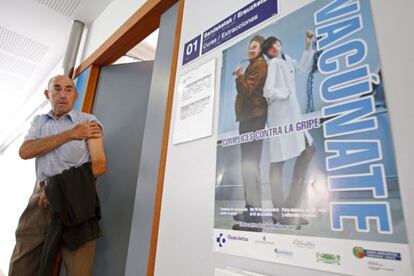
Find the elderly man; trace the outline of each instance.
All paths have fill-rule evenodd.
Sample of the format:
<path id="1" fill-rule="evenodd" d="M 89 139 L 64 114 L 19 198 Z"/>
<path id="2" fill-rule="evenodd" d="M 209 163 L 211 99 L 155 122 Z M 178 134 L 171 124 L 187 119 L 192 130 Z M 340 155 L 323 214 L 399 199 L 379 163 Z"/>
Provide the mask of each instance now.
<path id="1" fill-rule="evenodd" d="M 48 250 L 43 250 L 46 237 L 52 234 L 48 231 L 52 217 L 52 202 L 45 191 L 50 179 L 74 168 L 78 168 L 89 163 L 90 167 L 93 190 L 96 195 L 93 177 L 97 177 L 106 171 L 106 162 L 103 143 L 102 125 L 94 115 L 80 112 L 73 110 L 74 104 L 78 96 L 73 81 L 65 76 L 59 75 L 50 79 L 47 90 L 43 93 L 50 102 L 52 109 L 49 113 L 36 116 L 20 148 L 19 154 L 22 159 L 28 159 L 35 158 L 37 183 L 27 206 L 20 219 L 16 232 L 16 245 L 10 263 L 9 275 L 16 276 L 32 276 L 39 275 L 41 266 L 41 258 Z M 62 241 L 58 248 L 61 255 L 68 275 L 92 275 L 92 270 L 95 247 L 95 239 L 101 235 L 98 225 L 92 236 L 75 249 L 68 248 Z"/>

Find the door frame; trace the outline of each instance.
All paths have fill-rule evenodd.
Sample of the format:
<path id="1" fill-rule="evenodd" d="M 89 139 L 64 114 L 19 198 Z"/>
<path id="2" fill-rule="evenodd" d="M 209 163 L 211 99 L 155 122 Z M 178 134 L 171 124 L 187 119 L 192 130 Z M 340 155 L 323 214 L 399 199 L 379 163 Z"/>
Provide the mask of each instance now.
<path id="1" fill-rule="evenodd" d="M 78 76 L 85 70 L 91 68 L 87 81 L 82 108 L 82 112 L 92 112 L 96 89 L 101 66 L 110 65 L 121 57 L 155 30 L 159 28 L 161 17 L 165 12 L 178 2 L 178 11 L 170 74 L 162 141 L 162 146 L 159 161 L 159 166 L 156 192 L 155 197 L 154 212 L 147 272 L 148 276 L 154 275 L 157 249 L 158 234 L 160 219 L 162 196 L 167 154 L 174 92 L 179 47 L 184 6 L 184 0 L 147 0 L 129 19 L 96 50 L 78 66 L 74 72 L 74 78 Z"/>

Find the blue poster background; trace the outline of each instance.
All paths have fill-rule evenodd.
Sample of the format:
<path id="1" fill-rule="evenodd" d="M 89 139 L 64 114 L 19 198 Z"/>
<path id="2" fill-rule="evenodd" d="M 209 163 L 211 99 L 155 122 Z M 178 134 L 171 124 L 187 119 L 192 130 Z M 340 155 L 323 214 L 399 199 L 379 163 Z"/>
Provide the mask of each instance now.
<path id="1" fill-rule="evenodd" d="M 393 228 L 393 234 L 382 234 L 378 232 L 375 222 L 370 221 L 370 232 L 358 232 L 355 228 L 355 223 L 351 220 L 345 220 L 343 231 L 332 231 L 330 227 L 329 208 L 328 203 L 332 201 L 370 201 L 373 193 L 367 191 L 353 192 L 327 192 L 327 177 L 334 175 L 338 172 L 327 172 L 325 168 L 325 160 L 327 156 L 324 149 L 324 139 L 321 127 L 310 131 L 316 147 L 316 153 L 308 169 L 305 197 L 303 201 L 303 206 L 326 209 L 326 212 L 320 212 L 316 218 L 311 218 L 309 224 L 299 229 L 264 229 L 263 232 L 304 236 L 327 237 L 331 238 L 387 242 L 402 243 L 407 243 L 407 236 L 401 202 L 399 185 L 388 111 L 385 99 L 384 87 L 381 79 L 380 85 L 375 85 L 373 93 L 375 101 L 376 111 L 374 115 L 378 121 L 378 129 L 358 134 L 344 135 L 343 139 L 377 139 L 381 140 L 383 157 L 381 161 L 384 166 L 389 196 L 386 200 L 390 203 Z M 240 160 L 240 144 L 223 148 L 220 144 L 223 138 L 238 135 L 238 124 L 236 120 L 234 107 L 236 94 L 235 80 L 233 74 L 236 66 L 241 63 L 245 69 L 249 63 L 245 61 L 250 39 L 255 35 L 260 35 L 266 37 L 275 36 L 281 39 L 283 43 L 283 51 L 293 58 L 299 59 L 304 47 L 304 35 L 307 30 L 315 30 L 314 20 L 314 13 L 330 1 L 315 1 L 308 5 L 250 35 L 233 46 L 223 51 L 223 60 L 221 72 L 217 157 L 215 221 L 215 228 L 226 229 L 231 229 L 235 222 L 231 216 L 220 215 L 221 208 L 244 208 L 243 186 L 241 177 Z M 369 64 L 372 71 L 381 75 L 381 67 L 374 27 L 369 1 L 360 1 L 363 24 L 363 29 L 348 37 L 347 41 L 353 38 L 363 38 L 367 44 L 368 53 L 364 63 Z M 321 110 L 326 104 L 321 99 L 319 93 L 319 87 L 325 76 L 315 71 L 311 85 L 312 91 L 307 90 L 309 74 L 296 74 L 297 96 L 303 113 L 305 113 L 309 99 L 307 95 L 311 92 L 315 110 L 310 116 L 320 116 Z M 269 206 L 269 149 L 268 140 L 264 140 L 263 152 L 261 162 L 261 172 L 263 204 Z M 286 177 L 282 180 L 285 193 L 289 188 L 295 160 L 288 160 L 284 170 Z M 366 173 L 369 169 L 369 164 L 342 169 L 339 173 L 346 174 Z"/>

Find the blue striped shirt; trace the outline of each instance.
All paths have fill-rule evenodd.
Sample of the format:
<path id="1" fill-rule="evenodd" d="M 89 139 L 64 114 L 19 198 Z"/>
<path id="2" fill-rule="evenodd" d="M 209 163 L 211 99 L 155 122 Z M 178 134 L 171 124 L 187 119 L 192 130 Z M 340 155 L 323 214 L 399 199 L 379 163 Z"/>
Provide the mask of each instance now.
<path id="1" fill-rule="evenodd" d="M 41 181 L 60 173 L 64 170 L 68 169 L 71 167 L 77 167 L 90 160 L 86 140 L 72 140 L 43 155 L 36 157 L 35 163 L 37 180 Z M 95 122 L 102 128 L 104 128 L 94 115 L 73 110 L 58 119 L 54 118 L 52 111 L 46 114 L 39 115 L 35 116 L 28 132 L 24 139 L 24 141 L 34 140 L 57 134 L 72 128 L 78 124 L 84 122 Z"/>

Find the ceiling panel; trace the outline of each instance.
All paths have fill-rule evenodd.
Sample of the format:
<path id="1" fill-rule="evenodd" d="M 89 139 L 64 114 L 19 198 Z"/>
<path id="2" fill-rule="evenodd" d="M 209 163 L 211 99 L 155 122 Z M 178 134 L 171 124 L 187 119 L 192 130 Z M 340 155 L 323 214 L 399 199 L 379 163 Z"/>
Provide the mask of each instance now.
<path id="1" fill-rule="evenodd" d="M 12 31 L 0 26 L 0 50 L 9 53 L 13 55 L 18 56 L 33 62 L 40 62 L 48 50 L 48 46 L 25 36 L 16 32 Z"/>
<path id="2" fill-rule="evenodd" d="M 59 13 L 65 15 L 63 16 L 71 17 L 73 13 L 81 1 L 79 0 L 34 0 L 54 10 Z"/>
<path id="3" fill-rule="evenodd" d="M 7 72 L 5 73 L 13 74 L 17 76 L 26 78 L 30 77 L 36 68 L 36 65 L 32 63 L 17 57 L 4 53 L 5 52 L 0 52 L 0 71 Z"/>

